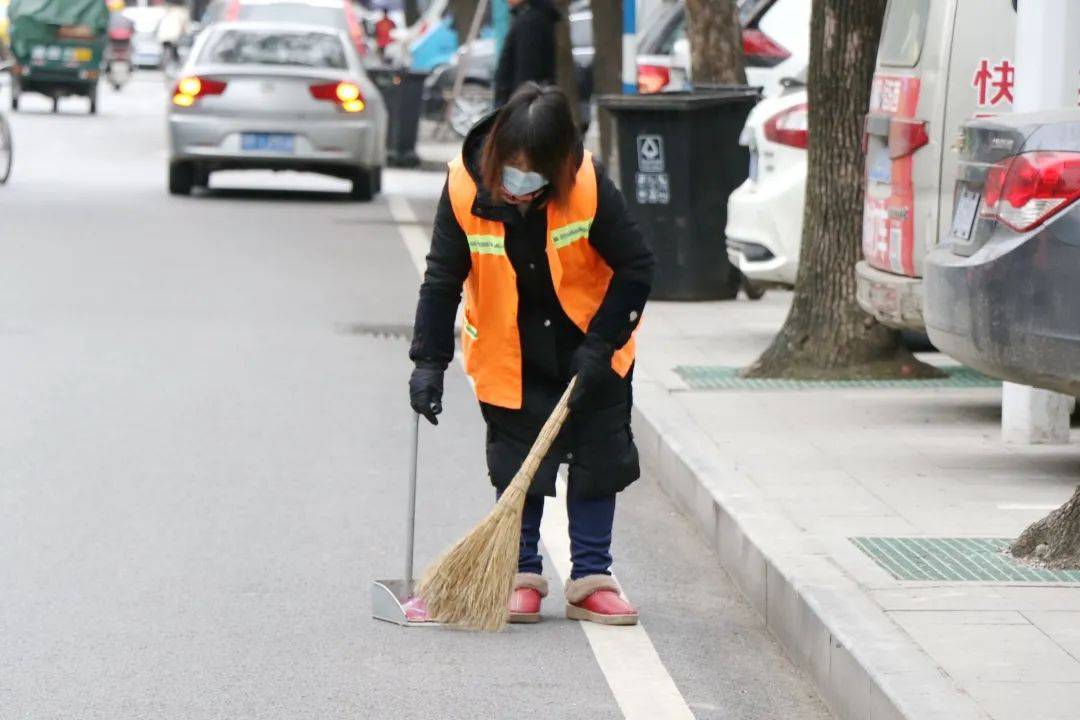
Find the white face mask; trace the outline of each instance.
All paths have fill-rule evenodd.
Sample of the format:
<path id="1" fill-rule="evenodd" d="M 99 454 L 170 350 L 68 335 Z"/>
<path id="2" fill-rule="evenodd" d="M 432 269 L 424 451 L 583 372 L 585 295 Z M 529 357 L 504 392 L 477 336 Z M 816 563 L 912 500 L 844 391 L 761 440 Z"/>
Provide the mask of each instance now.
<path id="1" fill-rule="evenodd" d="M 542 175 L 535 172 L 524 172 L 517 168 L 508 165 L 504 167 L 502 178 L 502 187 L 507 194 L 519 197 L 533 194 L 547 185 L 549 181 Z"/>

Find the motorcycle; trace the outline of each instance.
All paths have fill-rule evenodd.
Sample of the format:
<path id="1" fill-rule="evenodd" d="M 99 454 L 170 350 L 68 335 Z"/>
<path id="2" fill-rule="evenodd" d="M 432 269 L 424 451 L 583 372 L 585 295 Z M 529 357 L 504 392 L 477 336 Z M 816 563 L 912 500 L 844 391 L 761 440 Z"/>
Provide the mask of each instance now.
<path id="1" fill-rule="evenodd" d="M 114 14 L 108 32 L 108 42 L 105 53 L 105 73 L 106 79 L 117 92 L 130 80 L 132 73 L 132 39 L 134 32 L 134 23 L 118 14 Z"/>

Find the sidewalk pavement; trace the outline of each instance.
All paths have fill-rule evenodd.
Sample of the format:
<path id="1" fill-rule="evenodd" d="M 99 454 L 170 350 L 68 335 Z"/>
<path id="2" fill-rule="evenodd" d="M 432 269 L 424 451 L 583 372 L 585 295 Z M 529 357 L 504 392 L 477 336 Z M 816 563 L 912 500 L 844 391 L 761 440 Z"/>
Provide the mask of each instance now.
<path id="1" fill-rule="evenodd" d="M 814 679 L 827 703 L 841 720 L 969 720 L 1073 720 L 1080 715 L 1080 582 L 1028 581 L 987 543 L 969 538 L 1011 538 L 1072 495 L 1079 456 L 1076 446 L 1007 446 L 1000 441 L 1000 387 L 992 383 L 952 388 L 698 389 L 685 378 L 701 377 L 677 366 L 745 367 L 766 347 L 785 317 L 791 294 L 771 291 L 761 302 L 650 303 L 640 334 L 635 384 L 635 431 L 646 467 L 704 533 L 728 571 L 794 659 Z M 851 538 L 894 538 L 859 541 L 882 554 L 884 565 L 874 561 Z M 952 538 L 927 543 L 899 538 Z M 936 353 L 929 360 L 950 364 Z"/>

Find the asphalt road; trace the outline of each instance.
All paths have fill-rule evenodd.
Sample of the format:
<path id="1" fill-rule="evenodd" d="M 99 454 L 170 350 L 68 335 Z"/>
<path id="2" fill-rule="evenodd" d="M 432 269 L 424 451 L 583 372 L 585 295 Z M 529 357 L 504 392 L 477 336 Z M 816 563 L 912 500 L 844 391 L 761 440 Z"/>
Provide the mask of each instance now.
<path id="1" fill-rule="evenodd" d="M 25 111 L 12 116 L 16 147 L 15 169 L 0 201 L 0 719 L 127 718 L 615 718 L 623 716 L 580 626 L 564 620 L 557 595 L 546 600 L 544 622 L 494 635 L 399 628 L 370 619 L 369 581 L 400 574 L 408 440 L 406 342 L 392 332 L 411 321 L 418 278 L 383 198 L 369 205 L 349 202 L 339 181 L 258 172 L 215 177 L 211 192 L 175 199 L 166 194 L 162 78 L 144 73 L 120 94 L 103 92 L 99 117 L 87 117 L 82 100 L 70 99 L 52 116 L 44 99 L 24 98 Z M 617 569 L 667 670 L 698 718 L 817 720 L 829 716 L 700 541 L 655 485 L 645 479 L 622 496 L 616 530 Z M 464 377 L 456 366 L 449 373 L 444 423 L 422 434 L 418 561 L 421 565 L 481 516 L 493 498 L 483 467 L 482 422 Z M 425 219 L 442 179 L 435 173 L 388 171 L 385 191 L 405 196 Z"/>

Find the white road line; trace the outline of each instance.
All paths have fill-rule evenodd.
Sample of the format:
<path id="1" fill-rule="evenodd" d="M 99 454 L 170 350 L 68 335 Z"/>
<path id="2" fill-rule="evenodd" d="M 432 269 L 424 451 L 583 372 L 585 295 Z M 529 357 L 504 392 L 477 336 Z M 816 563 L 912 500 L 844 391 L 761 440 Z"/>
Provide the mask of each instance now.
<path id="1" fill-rule="evenodd" d="M 694 715 L 660 658 L 644 627 L 640 624 L 632 627 L 614 627 L 582 622 L 582 627 L 597 662 L 623 715 L 626 720 L 694 720 Z M 558 500 L 547 502 L 541 528 L 541 537 L 548 554 L 548 565 L 553 566 L 562 586 L 570 575 L 568 523 L 564 500 L 566 492 L 565 482 L 560 478 Z M 404 197 L 391 195 L 387 197 L 390 216 L 399 223 L 398 230 L 418 272 L 423 274 L 429 242 L 427 234 L 417 224 L 418 217 Z M 552 600 L 562 602 L 557 588 L 552 594 Z"/>

